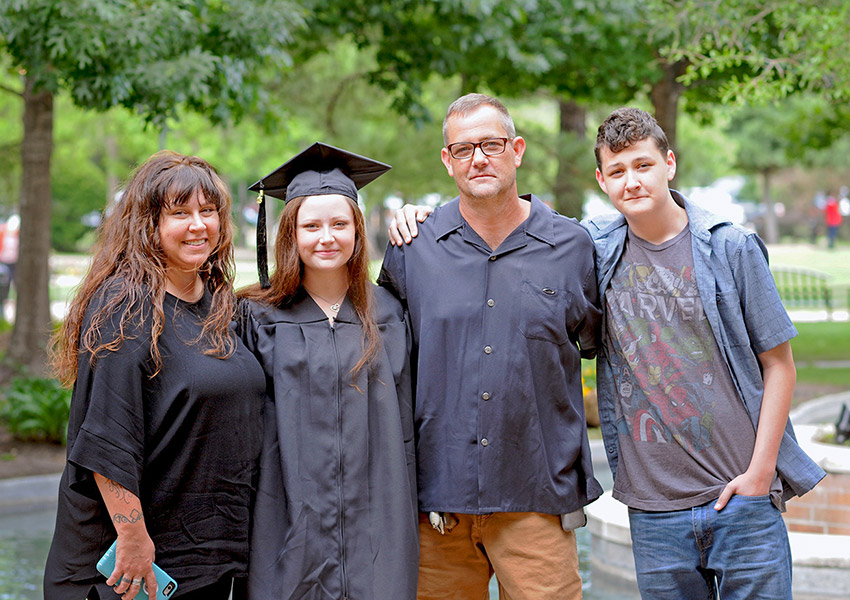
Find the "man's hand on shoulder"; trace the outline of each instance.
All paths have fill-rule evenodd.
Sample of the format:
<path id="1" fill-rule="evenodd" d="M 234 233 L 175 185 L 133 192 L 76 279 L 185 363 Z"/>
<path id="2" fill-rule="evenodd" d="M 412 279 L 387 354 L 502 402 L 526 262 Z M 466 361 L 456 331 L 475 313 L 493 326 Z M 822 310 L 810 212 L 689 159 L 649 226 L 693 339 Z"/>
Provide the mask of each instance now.
<path id="1" fill-rule="evenodd" d="M 404 243 L 410 243 L 414 237 L 418 236 L 418 223 L 424 221 L 433 212 L 433 208 L 426 206 L 405 204 L 401 209 L 397 210 L 388 228 L 388 232 L 391 244 L 400 246 Z"/>

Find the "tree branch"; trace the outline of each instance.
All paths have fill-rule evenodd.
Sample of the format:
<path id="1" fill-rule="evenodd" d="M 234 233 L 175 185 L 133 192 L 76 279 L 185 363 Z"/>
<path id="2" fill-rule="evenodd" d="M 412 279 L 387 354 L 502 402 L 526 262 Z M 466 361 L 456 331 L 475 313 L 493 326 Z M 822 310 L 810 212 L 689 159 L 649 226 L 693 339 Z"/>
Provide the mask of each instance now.
<path id="1" fill-rule="evenodd" d="M 358 72 L 349 75 L 340 80 L 332 93 L 326 105 L 326 114 L 325 118 L 327 131 L 332 134 L 336 134 L 336 130 L 334 122 L 334 118 L 336 107 L 347 86 L 358 80 L 366 76 L 367 72 Z"/>
<path id="2" fill-rule="evenodd" d="M 22 97 L 24 96 L 23 91 L 18 91 L 14 89 L 3 84 L 0 84 L 0 90 L 12 94 Z"/>

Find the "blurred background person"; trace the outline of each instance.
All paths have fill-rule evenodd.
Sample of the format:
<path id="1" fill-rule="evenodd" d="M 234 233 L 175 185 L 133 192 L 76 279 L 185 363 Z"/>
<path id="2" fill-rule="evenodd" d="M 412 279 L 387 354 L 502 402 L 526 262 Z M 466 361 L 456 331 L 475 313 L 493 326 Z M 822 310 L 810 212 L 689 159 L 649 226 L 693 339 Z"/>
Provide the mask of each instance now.
<path id="1" fill-rule="evenodd" d="M 14 281 L 15 271 L 16 265 L 18 258 L 20 218 L 17 214 L 13 214 L 6 222 L 0 225 L 0 318 L 5 314 L 3 309 L 5 302 L 8 298 L 11 286 Z"/>
<path id="2" fill-rule="evenodd" d="M 828 244 L 828 248 L 833 249 L 838 235 L 841 224 L 843 219 L 839 207 L 839 203 L 834 194 L 830 193 L 826 200 L 825 209 L 825 222 L 827 230 Z"/>

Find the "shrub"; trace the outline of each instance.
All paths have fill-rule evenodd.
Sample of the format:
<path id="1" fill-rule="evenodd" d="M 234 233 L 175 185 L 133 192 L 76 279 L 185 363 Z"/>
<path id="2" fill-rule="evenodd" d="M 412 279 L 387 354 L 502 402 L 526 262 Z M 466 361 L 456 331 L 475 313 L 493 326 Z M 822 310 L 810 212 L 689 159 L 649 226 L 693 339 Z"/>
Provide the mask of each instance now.
<path id="1" fill-rule="evenodd" d="M 596 379 L 596 360 L 588 360 L 582 359 L 581 364 L 581 376 L 583 392 L 585 394 L 595 391 L 597 386 Z"/>
<path id="2" fill-rule="evenodd" d="M 64 444 L 66 440 L 71 397 L 71 390 L 63 387 L 57 380 L 31 377 L 14 378 L 6 392 L 5 400 L 0 407 L 0 416 L 6 421 L 9 431 L 19 439 L 45 441 Z"/>

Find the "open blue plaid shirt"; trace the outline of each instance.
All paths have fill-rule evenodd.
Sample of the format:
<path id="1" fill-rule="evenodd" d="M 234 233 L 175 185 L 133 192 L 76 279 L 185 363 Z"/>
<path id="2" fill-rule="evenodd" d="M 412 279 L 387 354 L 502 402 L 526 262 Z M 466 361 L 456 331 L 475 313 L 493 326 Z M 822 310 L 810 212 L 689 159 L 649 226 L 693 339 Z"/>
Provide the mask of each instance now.
<path id="1" fill-rule="evenodd" d="M 700 297 L 717 343 L 739 394 L 753 423 L 757 427 L 764 389 L 762 374 L 757 355 L 791 339 L 797 333 L 781 302 L 768 266 L 766 247 L 757 235 L 693 204 L 676 191 L 672 191 L 673 199 L 686 209 L 691 234 L 694 266 Z M 628 228 L 625 218 L 618 214 L 589 219 L 583 223 L 593 238 L 596 250 L 599 297 L 603 298 L 624 249 Z M 825 476 L 825 472 L 799 448 L 789 419 L 779 450 L 776 469 L 783 483 L 783 500 L 808 492 Z M 618 461 L 618 442 L 614 401 L 615 383 L 606 344 L 600 344 L 597 365 L 597 381 L 601 426 L 609 463 L 615 475 Z"/>

